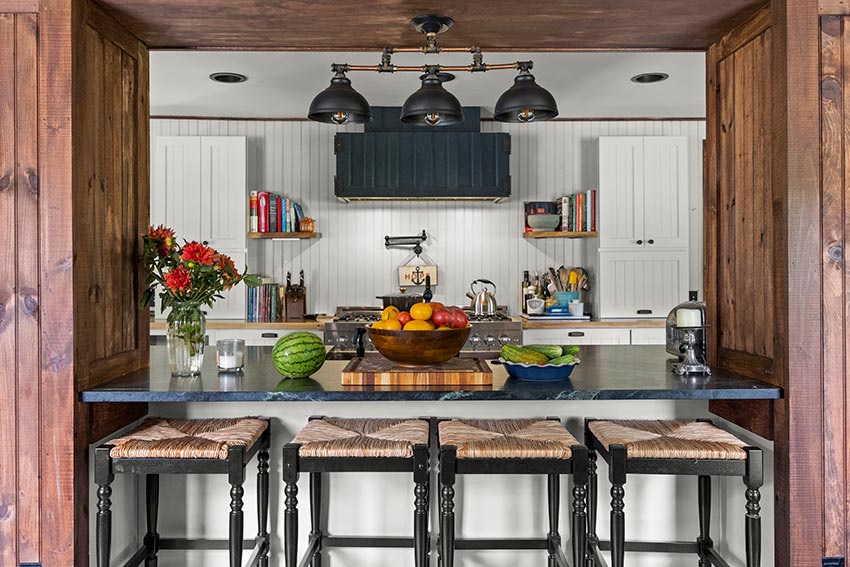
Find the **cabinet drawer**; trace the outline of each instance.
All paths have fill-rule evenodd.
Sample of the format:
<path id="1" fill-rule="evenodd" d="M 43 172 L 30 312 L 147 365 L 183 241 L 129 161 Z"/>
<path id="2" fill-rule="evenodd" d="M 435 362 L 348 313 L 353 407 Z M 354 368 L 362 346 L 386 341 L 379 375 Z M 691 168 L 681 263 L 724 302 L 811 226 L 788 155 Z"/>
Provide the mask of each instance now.
<path id="1" fill-rule="evenodd" d="M 241 339 L 245 340 L 247 346 L 274 346 L 280 338 L 293 331 L 281 329 L 253 329 L 217 329 L 215 335 L 217 340 L 222 339 Z M 321 332 L 313 332 L 321 339 L 323 336 Z"/>
<path id="2" fill-rule="evenodd" d="M 523 332 L 523 344 L 591 345 L 616 345 L 621 344 L 626 345 L 630 344 L 630 329 L 582 328 L 571 328 L 569 329 L 531 329 Z"/>
<path id="3" fill-rule="evenodd" d="M 631 345 L 666 345 L 666 332 L 665 328 L 636 328 L 631 330 Z"/>

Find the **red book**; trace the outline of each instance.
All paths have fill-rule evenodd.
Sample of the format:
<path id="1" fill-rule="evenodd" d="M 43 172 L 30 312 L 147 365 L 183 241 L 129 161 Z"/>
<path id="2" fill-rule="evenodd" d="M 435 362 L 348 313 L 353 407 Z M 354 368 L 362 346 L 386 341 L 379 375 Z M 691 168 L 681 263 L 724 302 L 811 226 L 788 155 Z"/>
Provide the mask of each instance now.
<path id="1" fill-rule="evenodd" d="M 258 232 L 269 232 L 269 200 L 270 196 L 269 192 L 258 192 Z"/>
<path id="2" fill-rule="evenodd" d="M 276 210 L 277 216 L 276 221 L 278 229 L 277 228 L 278 232 L 284 232 L 287 230 L 283 224 L 284 215 L 283 206 L 283 200 L 281 196 L 276 196 L 277 202 L 277 206 Z"/>

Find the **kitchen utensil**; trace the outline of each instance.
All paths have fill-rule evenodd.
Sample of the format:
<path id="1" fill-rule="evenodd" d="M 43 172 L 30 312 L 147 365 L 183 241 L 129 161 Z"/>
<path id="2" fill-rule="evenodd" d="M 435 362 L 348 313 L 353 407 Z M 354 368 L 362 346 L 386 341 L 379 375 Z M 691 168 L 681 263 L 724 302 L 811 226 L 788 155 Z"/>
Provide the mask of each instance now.
<path id="1" fill-rule="evenodd" d="M 546 381 L 565 380 L 569 378 L 575 368 L 581 361 L 577 359 L 573 364 L 553 365 L 522 364 L 509 362 L 500 358 L 499 362 L 503 364 L 509 376 L 518 380 L 529 381 Z"/>
<path id="2" fill-rule="evenodd" d="M 584 303 L 582 302 L 574 301 L 569 304 L 569 311 L 571 315 L 576 316 L 584 316 Z"/>
<path id="3" fill-rule="evenodd" d="M 532 215 L 528 215 L 527 220 L 528 226 L 534 231 L 553 231 L 558 225 L 560 221 L 560 216 L 556 214 L 536 214 Z"/>
<path id="4" fill-rule="evenodd" d="M 570 270 L 568 278 L 568 286 L 567 291 L 578 291 L 577 282 L 578 284 L 578 276 L 575 270 Z"/>
<path id="5" fill-rule="evenodd" d="M 556 291 L 566 291 L 560 279 L 553 268 L 549 267 L 549 274 L 556 288 Z"/>
<path id="6" fill-rule="evenodd" d="M 700 374 L 711 375 L 710 368 L 706 365 L 705 312 L 705 304 L 698 301 L 698 293 L 692 290 L 689 294 L 689 301 L 680 304 L 673 308 L 668 315 L 666 322 L 666 349 L 668 353 L 678 357 L 679 362 L 673 365 L 673 371 L 679 375 L 690 374 Z"/>
<path id="7" fill-rule="evenodd" d="M 467 341 L 471 330 L 471 326 L 460 329 L 425 331 L 412 331 L 375 329 L 369 324 L 368 329 L 369 337 L 377 350 L 385 357 L 402 366 L 411 366 L 415 367 L 432 366 L 449 360 L 456 356 Z"/>
<path id="8" fill-rule="evenodd" d="M 530 314 L 539 314 L 543 313 L 545 305 L 545 301 L 541 299 L 537 298 L 533 298 L 526 301 L 527 308 L 527 312 Z"/>
<path id="9" fill-rule="evenodd" d="M 399 288 L 400 293 L 377 296 L 375 297 L 383 301 L 383 307 L 395 306 L 401 311 L 409 311 L 411 307 L 417 303 L 423 302 L 424 298 L 423 294 L 406 293 L 406 288 Z"/>
<path id="10" fill-rule="evenodd" d="M 561 266 L 558 271 L 558 280 L 561 286 L 561 291 L 570 291 L 568 287 L 569 283 L 569 271 L 565 267 Z"/>
<path id="11" fill-rule="evenodd" d="M 477 279 L 472 282 L 470 286 L 470 291 L 465 295 L 472 300 L 470 309 L 477 315 L 493 316 L 496 312 L 497 302 L 494 294 L 497 286 L 491 281 L 486 279 Z M 479 283 L 483 285 L 481 291 L 476 292 L 474 285 Z M 489 285 L 493 287 L 492 293 L 486 286 Z"/>

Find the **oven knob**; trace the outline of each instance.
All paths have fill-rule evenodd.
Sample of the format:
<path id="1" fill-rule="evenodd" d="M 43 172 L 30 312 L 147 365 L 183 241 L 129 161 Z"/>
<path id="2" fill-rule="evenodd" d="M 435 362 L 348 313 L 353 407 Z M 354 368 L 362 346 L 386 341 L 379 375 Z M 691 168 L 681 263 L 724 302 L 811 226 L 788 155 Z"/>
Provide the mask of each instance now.
<path id="1" fill-rule="evenodd" d="M 495 347 L 496 339 L 495 337 L 491 335 L 487 335 L 485 338 L 485 342 L 488 348 L 489 349 L 493 349 L 491 348 Z"/>
<path id="2" fill-rule="evenodd" d="M 510 337 L 506 335 L 503 335 L 499 337 L 499 342 L 500 346 L 509 345 L 512 341 Z"/>
<path id="3" fill-rule="evenodd" d="M 346 346 L 348 342 L 348 338 L 344 336 L 338 336 L 336 340 L 337 345 L 341 348 L 345 347 Z"/>
<path id="4" fill-rule="evenodd" d="M 469 340 L 469 341 L 472 346 L 473 350 L 477 350 L 479 347 L 481 343 L 481 337 L 477 334 L 472 336 Z"/>

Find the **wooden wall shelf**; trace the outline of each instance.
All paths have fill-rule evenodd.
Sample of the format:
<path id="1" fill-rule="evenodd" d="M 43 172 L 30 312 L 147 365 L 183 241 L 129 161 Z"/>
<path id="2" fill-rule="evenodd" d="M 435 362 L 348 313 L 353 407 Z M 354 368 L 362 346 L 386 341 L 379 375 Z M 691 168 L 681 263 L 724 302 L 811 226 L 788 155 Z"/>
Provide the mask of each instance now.
<path id="1" fill-rule="evenodd" d="M 597 237 L 598 235 L 597 231 L 587 232 L 574 232 L 552 231 L 540 231 L 536 232 L 523 232 L 523 238 L 531 238 L 535 239 L 544 238 L 588 238 Z"/>
<path id="2" fill-rule="evenodd" d="M 315 232 L 248 232 L 246 236 L 250 239 L 312 239 L 319 238 L 322 234 Z"/>

